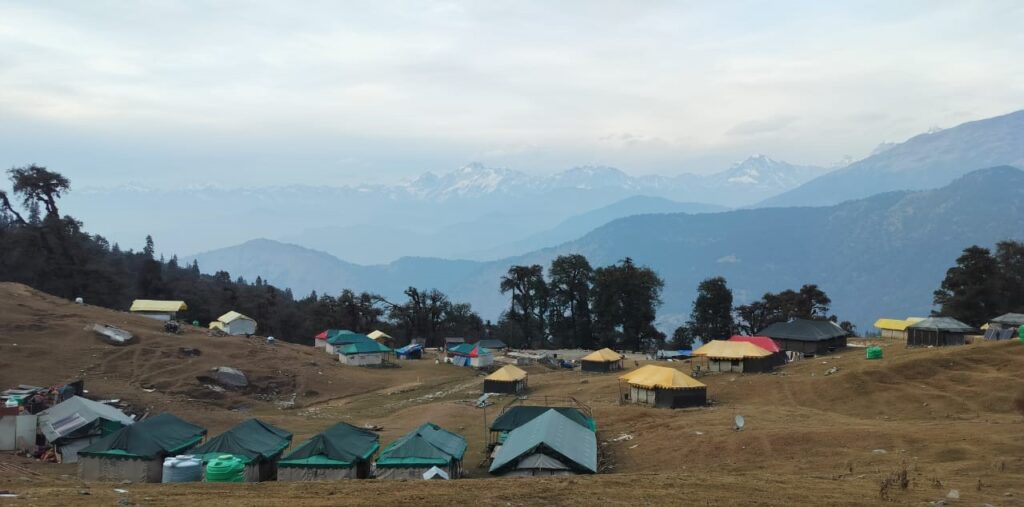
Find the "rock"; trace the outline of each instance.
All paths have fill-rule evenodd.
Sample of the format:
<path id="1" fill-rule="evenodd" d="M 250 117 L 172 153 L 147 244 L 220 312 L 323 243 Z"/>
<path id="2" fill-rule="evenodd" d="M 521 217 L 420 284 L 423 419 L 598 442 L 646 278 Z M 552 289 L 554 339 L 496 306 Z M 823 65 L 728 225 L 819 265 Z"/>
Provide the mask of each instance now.
<path id="1" fill-rule="evenodd" d="M 951 489 L 948 494 L 947 492 L 946 498 L 950 499 L 955 500 L 959 499 L 960 497 L 959 491 L 955 489 Z"/>
<path id="2" fill-rule="evenodd" d="M 249 384 L 246 375 L 240 370 L 231 367 L 221 366 L 213 369 L 213 377 L 215 381 L 227 387 L 234 388 L 246 388 Z"/>
<path id="3" fill-rule="evenodd" d="M 875 449 L 871 451 L 874 454 L 887 454 L 887 451 L 884 449 Z"/>

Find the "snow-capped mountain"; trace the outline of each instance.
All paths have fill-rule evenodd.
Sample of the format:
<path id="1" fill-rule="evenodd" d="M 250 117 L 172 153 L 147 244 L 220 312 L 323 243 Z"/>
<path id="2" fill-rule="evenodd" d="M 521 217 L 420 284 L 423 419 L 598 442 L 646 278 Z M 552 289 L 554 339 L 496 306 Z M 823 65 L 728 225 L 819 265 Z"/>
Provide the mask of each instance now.
<path id="1" fill-rule="evenodd" d="M 770 191 L 781 192 L 799 185 L 825 172 L 823 168 L 812 166 L 800 166 L 774 160 L 764 155 L 758 154 L 734 164 L 728 169 L 709 178 L 709 182 L 716 186 L 730 186 L 738 188 L 755 187 Z"/>

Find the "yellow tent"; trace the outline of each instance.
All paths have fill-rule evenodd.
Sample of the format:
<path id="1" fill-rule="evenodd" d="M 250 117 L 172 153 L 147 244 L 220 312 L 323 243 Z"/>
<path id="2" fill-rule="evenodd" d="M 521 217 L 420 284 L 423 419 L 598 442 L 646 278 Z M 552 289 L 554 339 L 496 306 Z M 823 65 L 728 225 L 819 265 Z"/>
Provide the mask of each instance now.
<path id="1" fill-rule="evenodd" d="M 209 327 L 209 329 L 218 329 L 216 330 L 224 331 L 224 323 L 218 320 L 219 321 L 214 321 L 210 322 Z"/>
<path id="2" fill-rule="evenodd" d="M 615 362 L 624 359 L 622 355 L 608 348 L 603 348 L 581 358 L 581 361 L 600 362 Z"/>
<path id="3" fill-rule="evenodd" d="M 238 312 L 234 311 L 229 311 L 223 315 L 218 318 L 217 321 L 223 324 L 228 324 L 234 321 L 239 319 L 254 320 Z"/>
<path id="4" fill-rule="evenodd" d="M 522 380 L 527 377 L 527 372 L 513 365 L 506 365 L 486 377 L 484 380 L 504 382 L 513 382 Z"/>
<path id="5" fill-rule="evenodd" d="M 370 338 L 376 341 L 392 341 L 393 339 L 391 336 L 379 330 L 375 330 L 366 335 Z"/>
<path id="6" fill-rule="evenodd" d="M 883 318 L 875 320 L 874 327 L 881 330 L 900 331 L 905 331 L 908 326 L 912 324 L 909 319 L 906 320 Z"/>
<path id="7" fill-rule="evenodd" d="M 186 311 L 188 308 L 184 301 L 150 300 L 139 299 L 134 301 L 130 309 L 131 312 L 171 312 Z"/>
<path id="8" fill-rule="evenodd" d="M 617 378 L 633 386 L 648 389 L 658 388 L 663 389 L 704 389 L 706 385 L 675 369 L 656 365 L 647 365 L 632 371 Z"/>
<path id="9" fill-rule="evenodd" d="M 740 360 L 748 358 L 764 358 L 772 355 L 772 353 L 749 342 L 714 340 L 693 351 L 692 356 L 704 356 L 717 359 Z"/>

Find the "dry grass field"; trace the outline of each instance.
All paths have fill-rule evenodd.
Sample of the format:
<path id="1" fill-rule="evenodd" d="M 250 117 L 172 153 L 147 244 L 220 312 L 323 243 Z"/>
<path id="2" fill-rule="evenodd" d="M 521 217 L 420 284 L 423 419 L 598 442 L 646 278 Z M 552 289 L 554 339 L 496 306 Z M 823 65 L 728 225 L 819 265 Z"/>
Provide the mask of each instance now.
<path id="1" fill-rule="evenodd" d="M 704 376 L 712 407 L 672 411 L 620 406 L 615 376 L 528 367 L 531 399 L 574 397 L 594 409 L 602 451 L 613 467 L 599 475 L 540 479 L 494 479 L 476 465 L 483 459 L 485 429 L 507 397 L 485 410 L 473 407 L 483 381 L 474 371 L 424 360 L 401 363 L 401 369 L 348 368 L 311 347 L 234 337 L 212 337 L 197 328 L 182 335 L 166 335 L 157 321 L 57 299 L 17 284 L 0 284 L 0 387 L 21 384 L 51 385 L 83 377 L 91 397 L 121 398 L 140 411 L 169 411 L 208 428 L 211 436 L 248 417 L 259 417 L 294 432 L 296 443 L 337 421 L 383 426 L 381 442 L 387 442 L 428 420 L 464 435 L 469 442 L 466 480 L 447 482 L 354 481 L 341 483 L 188 484 L 184 485 L 82 483 L 73 465 L 47 464 L 9 454 L 0 454 L 0 462 L 23 466 L 28 472 L 0 468 L 0 487 L 19 496 L 1 503 L 44 505 L 114 504 L 173 505 L 220 503 L 224 505 L 410 505 L 494 504 L 501 505 L 617 504 L 780 505 L 920 504 L 939 500 L 962 505 L 1024 505 L 1024 416 L 1017 407 L 1024 404 L 1024 346 L 1019 341 L 975 344 L 949 349 L 907 349 L 901 344 L 885 343 L 883 361 L 865 361 L 863 348 L 789 364 L 773 374 Z M 196 379 L 218 365 L 243 369 L 255 386 L 251 392 L 213 392 Z M 107 323 L 133 331 L 140 341 L 125 347 L 108 346 L 84 328 L 90 323 Z M 737 413 L 748 421 L 742 432 L 732 428 Z M 198 358 L 182 355 L 181 347 L 200 349 Z M 688 363 L 662 363 L 690 371 Z M 955 488 L 960 500 L 945 499 Z M 624 433 L 633 439 L 611 442 Z"/>

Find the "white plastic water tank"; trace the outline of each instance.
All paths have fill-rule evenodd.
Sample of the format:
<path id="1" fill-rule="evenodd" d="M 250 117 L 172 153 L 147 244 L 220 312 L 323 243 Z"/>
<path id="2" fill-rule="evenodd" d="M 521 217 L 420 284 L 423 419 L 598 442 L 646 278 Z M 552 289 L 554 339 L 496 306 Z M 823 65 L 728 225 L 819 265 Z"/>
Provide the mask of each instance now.
<path id="1" fill-rule="evenodd" d="M 197 482 L 201 481 L 202 475 L 202 463 L 200 459 L 190 455 L 180 455 L 178 456 L 165 458 L 163 465 L 163 472 L 162 483 Z"/>

